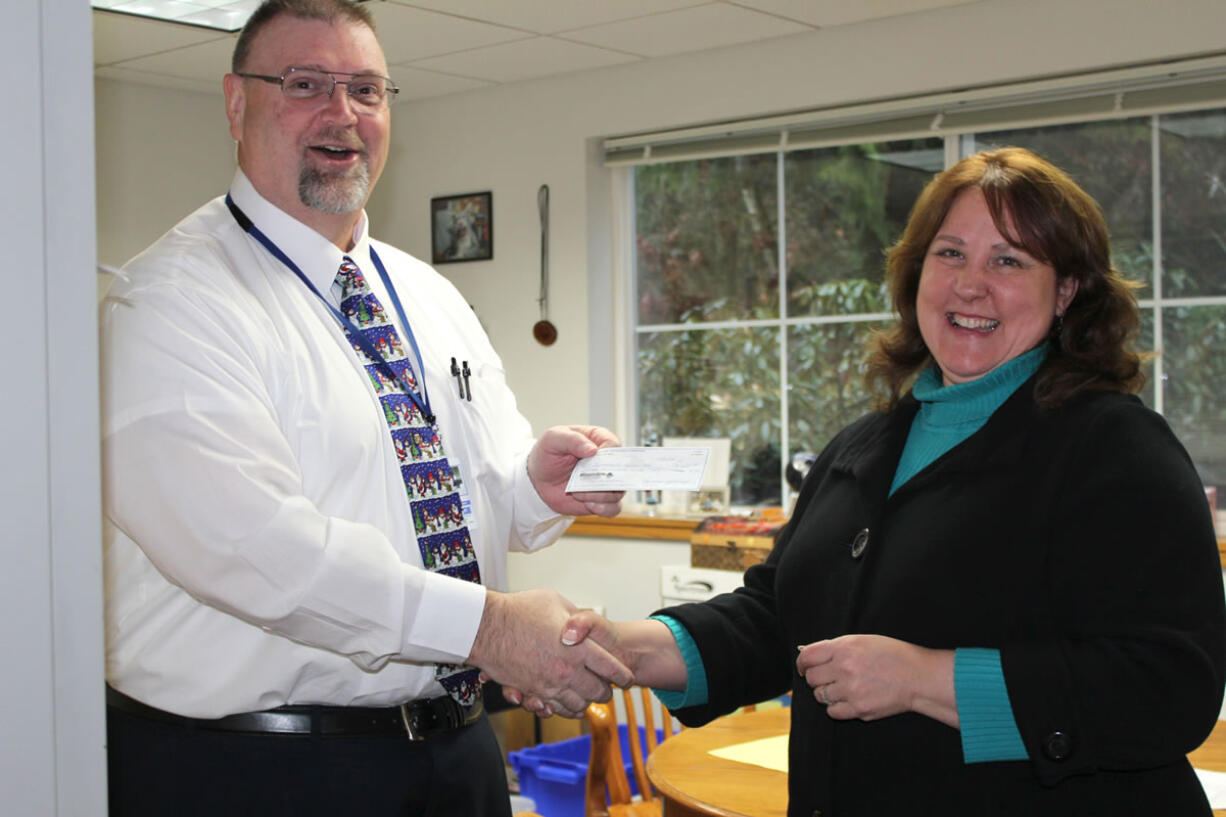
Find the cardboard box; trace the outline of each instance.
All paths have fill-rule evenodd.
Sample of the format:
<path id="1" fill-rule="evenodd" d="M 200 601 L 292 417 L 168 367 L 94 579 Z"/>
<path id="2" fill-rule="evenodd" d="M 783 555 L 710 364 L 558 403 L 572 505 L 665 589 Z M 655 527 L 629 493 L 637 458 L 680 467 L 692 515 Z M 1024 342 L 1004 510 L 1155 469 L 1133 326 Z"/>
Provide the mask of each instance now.
<path id="1" fill-rule="evenodd" d="M 730 570 L 740 572 L 755 564 L 765 561 L 785 524 L 783 519 L 739 516 L 716 516 L 706 518 L 691 534 L 691 566 Z"/>

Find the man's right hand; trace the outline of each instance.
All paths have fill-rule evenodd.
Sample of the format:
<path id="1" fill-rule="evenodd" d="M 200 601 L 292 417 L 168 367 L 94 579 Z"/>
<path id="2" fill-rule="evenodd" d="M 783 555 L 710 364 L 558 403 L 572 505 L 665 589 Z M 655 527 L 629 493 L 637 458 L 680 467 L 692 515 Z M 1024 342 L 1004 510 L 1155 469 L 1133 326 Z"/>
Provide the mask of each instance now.
<path id="1" fill-rule="evenodd" d="M 594 639 L 573 645 L 564 644 L 560 635 L 577 608 L 553 590 L 534 590 L 515 593 L 502 593 L 488 590 L 483 617 L 467 663 L 502 684 L 540 702 L 546 710 L 542 712 L 578 718 L 592 701 L 608 701 L 611 697 L 611 685 L 626 686 L 633 680 L 630 670 Z"/>
<path id="2" fill-rule="evenodd" d="M 580 610 L 568 618 L 560 639 L 572 649 L 594 645 L 598 646 L 624 665 L 633 675 L 633 683 L 662 690 L 685 690 L 687 682 L 686 665 L 670 629 L 661 621 L 654 619 L 620 622 L 612 622 L 592 610 Z M 507 700 L 540 715 L 552 715 L 552 708 L 536 694 L 527 694 L 513 685 L 503 685 L 503 693 Z M 617 686 L 627 686 L 619 681 Z"/>

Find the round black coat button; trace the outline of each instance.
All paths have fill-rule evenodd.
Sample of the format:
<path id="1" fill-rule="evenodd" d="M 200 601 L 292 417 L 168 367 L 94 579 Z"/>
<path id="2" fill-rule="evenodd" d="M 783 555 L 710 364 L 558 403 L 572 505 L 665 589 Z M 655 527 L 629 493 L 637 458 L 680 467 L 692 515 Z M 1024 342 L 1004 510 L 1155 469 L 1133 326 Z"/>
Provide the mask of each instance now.
<path id="1" fill-rule="evenodd" d="M 870 532 L 868 528 L 864 528 L 857 533 L 850 547 L 850 554 L 853 559 L 860 559 L 869 544 Z"/>
<path id="2" fill-rule="evenodd" d="M 1046 736 L 1042 745 L 1043 753 L 1052 761 L 1062 761 L 1066 759 L 1072 754 L 1073 746 L 1071 737 L 1061 731 L 1055 731 Z"/>

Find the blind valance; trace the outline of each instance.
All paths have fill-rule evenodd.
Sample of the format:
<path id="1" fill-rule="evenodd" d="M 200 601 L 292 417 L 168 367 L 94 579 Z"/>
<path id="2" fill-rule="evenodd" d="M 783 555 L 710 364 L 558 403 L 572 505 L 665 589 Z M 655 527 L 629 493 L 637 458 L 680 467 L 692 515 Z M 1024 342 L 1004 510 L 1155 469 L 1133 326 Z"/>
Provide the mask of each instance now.
<path id="1" fill-rule="evenodd" d="M 608 138 L 604 142 L 605 166 L 634 165 L 906 139 L 1113 118 L 1122 118 L 1226 105 L 1226 58 L 1225 54 L 1005 85 L 976 87 L 916 97 L 884 100 Z"/>

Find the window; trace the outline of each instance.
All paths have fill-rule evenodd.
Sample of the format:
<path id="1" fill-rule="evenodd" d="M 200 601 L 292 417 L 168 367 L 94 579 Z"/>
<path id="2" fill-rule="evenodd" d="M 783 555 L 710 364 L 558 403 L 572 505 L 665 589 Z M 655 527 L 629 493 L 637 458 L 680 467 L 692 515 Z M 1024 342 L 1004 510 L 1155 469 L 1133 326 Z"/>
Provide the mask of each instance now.
<path id="1" fill-rule="evenodd" d="M 1030 148 L 1070 173 L 1102 206 L 1112 232 L 1114 261 L 1119 271 L 1140 284 L 1144 348 L 1156 349 L 1144 400 L 1165 415 L 1190 452 L 1207 485 L 1226 484 L 1226 108 L 1045 126 L 954 132 L 934 137 L 876 141 L 636 165 L 633 172 L 634 254 L 635 409 L 640 442 L 667 437 L 729 437 L 732 441 L 731 500 L 738 505 L 777 505 L 786 499 L 782 478 L 785 464 L 796 452 L 819 452 L 838 430 L 870 408 L 861 366 L 867 334 L 893 320 L 882 282 L 884 252 L 901 232 L 916 196 L 932 174 L 960 157 L 990 146 L 1015 145 Z"/>

